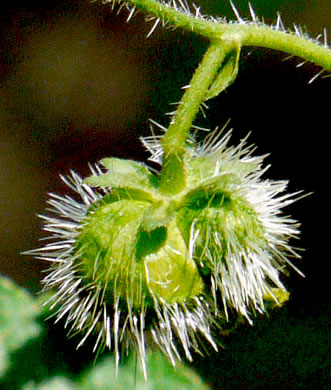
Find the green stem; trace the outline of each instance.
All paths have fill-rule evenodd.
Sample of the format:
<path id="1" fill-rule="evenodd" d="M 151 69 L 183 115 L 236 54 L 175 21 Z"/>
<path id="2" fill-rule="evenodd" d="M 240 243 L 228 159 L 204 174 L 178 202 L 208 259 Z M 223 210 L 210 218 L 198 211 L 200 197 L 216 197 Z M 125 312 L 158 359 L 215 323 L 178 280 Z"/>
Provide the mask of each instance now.
<path id="1" fill-rule="evenodd" d="M 161 175 L 161 183 L 160 188 L 163 192 L 175 194 L 181 191 L 185 184 L 185 168 L 184 164 L 185 148 L 187 137 L 200 106 L 214 80 L 226 54 L 230 48 L 223 46 L 218 42 L 213 41 L 210 45 L 195 73 L 179 104 L 177 111 L 162 141 L 163 155 L 163 161 Z"/>
<path id="2" fill-rule="evenodd" d="M 300 57 L 318 65 L 326 70 L 331 71 L 331 50 L 327 47 L 323 46 L 308 39 L 295 35 L 297 34 L 280 31 L 265 25 L 255 23 L 247 24 L 218 22 L 197 17 L 191 14 L 182 12 L 155 0 L 126 0 L 125 3 L 142 10 L 147 13 L 154 16 L 162 21 L 166 21 L 170 24 L 194 32 L 211 40 L 228 41 L 236 41 L 239 46 L 251 46 L 269 48 L 282 51 L 288 54 Z"/>
<path id="3" fill-rule="evenodd" d="M 203 100 L 217 95 L 219 91 L 227 87 L 236 76 L 240 49 L 244 46 L 254 46 L 275 49 L 305 59 L 331 71 L 331 50 L 327 47 L 293 33 L 286 32 L 258 23 L 228 23 L 202 18 L 199 14 L 193 15 L 188 11 L 178 10 L 175 2 L 163 3 L 156 0 L 108 0 L 112 3 L 126 4 L 135 9 L 139 9 L 155 17 L 155 23 L 161 21 L 196 33 L 209 39 L 211 44 L 191 81 L 190 86 L 185 92 L 174 117 L 162 141 L 163 155 L 163 162 L 160 183 L 160 191 L 174 195 L 180 192 L 185 187 L 185 144 L 194 119 Z M 219 72 L 223 61 L 228 63 L 228 67 L 224 66 L 223 71 Z"/>
<path id="4" fill-rule="evenodd" d="M 293 33 L 287 33 L 271 29 L 270 27 L 264 26 L 245 25 L 245 26 L 234 25 L 233 27 L 245 27 L 241 29 L 243 34 L 241 42 L 242 46 L 251 46 L 268 48 L 277 50 L 296 56 L 300 57 L 315 64 L 320 66 L 325 70 L 331 71 L 331 49 L 304 38 L 299 37 Z M 233 28 L 231 32 L 235 33 L 235 29 Z"/>

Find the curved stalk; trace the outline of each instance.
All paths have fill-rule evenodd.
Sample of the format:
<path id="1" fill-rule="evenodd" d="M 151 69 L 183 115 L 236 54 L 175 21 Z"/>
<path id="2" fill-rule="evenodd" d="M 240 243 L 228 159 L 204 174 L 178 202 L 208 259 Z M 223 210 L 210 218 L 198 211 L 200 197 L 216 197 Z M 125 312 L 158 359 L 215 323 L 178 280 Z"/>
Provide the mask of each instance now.
<path id="1" fill-rule="evenodd" d="M 219 70 L 227 51 L 219 42 L 212 42 L 192 78 L 189 88 L 187 88 L 179 104 L 178 108 L 162 141 L 163 157 L 160 188 L 163 192 L 176 194 L 185 186 L 185 169 L 184 165 L 185 145 L 187 137 L 200 106 L 203 101 Z"/>

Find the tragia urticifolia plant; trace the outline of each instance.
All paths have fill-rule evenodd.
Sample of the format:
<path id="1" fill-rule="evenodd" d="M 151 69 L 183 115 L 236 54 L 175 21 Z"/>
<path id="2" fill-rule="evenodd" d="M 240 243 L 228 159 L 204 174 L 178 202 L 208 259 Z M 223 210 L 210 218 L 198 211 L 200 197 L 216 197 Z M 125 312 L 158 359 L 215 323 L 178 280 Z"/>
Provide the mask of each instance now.
<path id="1" fill-rule="evenodd" d="M 90 335 L 95 337 L 95 350 L 106 347 L 114 350 L 117 364 L 121 350 L 135 348 L 146 377 L 146 351 L 150 343 L 156 343 L 174 366 L 182 351 L 190 361 L 194 352 L 201 351 L 204 342 L 218 350 L 218 329 L 227 321 L 230 311 L 251 322 L 255 312 L 264 313 L 266 301 L 271 299 L 280 304 L 288 296 L 279 276 L 289 265 L 297 270 L 289 259 L 299 257 L 288 241 L 299 234 L 297 221 L 283 214 L 283 208 L 297 200 L 301 193 L 286 194 L 287 182 L 264 179 L 263 157 L 255 156 L 244 138 L 237 147 L 229 146 L 230 132 L 214 130 L 201 142 L 196 141 L 194 120 L 201 105 L 228 87 L 236 78 L 241 48 L 245 46 L 265 47 L 279 50 L 319 65 L 322 72 L 331 71 L 331 52 L 326 41 L 312 40 L 297 27 L 292 31 L 286 31 L 279 15 L 275 24 L 269 26 L 260 21 L 250 5 L 251 20 L 243 20 L 232 4 L 237 21 L 203 16 L 197 6 L 189 6 L 186 0 L 159 1 L 155 0 L 109 0 L 110 6 L 127 10 L 129 19 L 138 11 L 146 13 L 148 21 L 153 21 L 152 33 L 158 24 L 186 29 L 209 39 L 210 44 L 174 112 L 164 135 L 142 138 L 142 143 L 151 154 L 150 159 L 161 167 L 157 172 L 143 163 L 107 157 L 91 168 L 91 176 L 84 179 L 74 172 L 61 178 L 81 199 L 80 203 L 68 196 L 51 195 L 48 202 L 53 213 L 43 217 L 51 241 L 42 248 L 27 252 L 51 263 L 50 271 L 43 281 L 46 290 L 56 291 L 50 298 L 56 319 L 66 318 L 65 323 L 74 333 L 82 333 L 81 346 Z"/>

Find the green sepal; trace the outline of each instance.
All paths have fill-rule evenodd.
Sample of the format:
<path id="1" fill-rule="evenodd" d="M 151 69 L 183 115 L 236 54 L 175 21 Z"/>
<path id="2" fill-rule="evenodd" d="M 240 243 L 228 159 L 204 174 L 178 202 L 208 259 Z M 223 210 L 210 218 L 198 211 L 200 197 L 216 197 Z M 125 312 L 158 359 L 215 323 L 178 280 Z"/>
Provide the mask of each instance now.
<path id="1" fill-rule="evenodd" d="M 153 193 L 139 189 L 133 188 L 113 188 L 109 194 L 105 195 L 103 199 L 100 201 L 103 203 L 110 203 L 123 200 L 127 200 L 140 201 L 151 203 L 155 201 L 154 197 L 154 193 Z M 97 202 L 96 207 L 98 207 L 98 203 Z M 93 209 L 93 204 L 92 207 Z"/>
<path id="2" fill-rule="evenodd" d="M 85 179 L 84 182 L 89 185 L 98 187 L 117 188 L 130 188 L 146 190 L 153 190 L 157 187 L 158 179 L 144 164 L 134 161 L 116 158 L 105 158 L 99 162 L 107 169 L 107 173 L 100 175 L 93 175 Z"/>
<path id="3" fill-rule="evenodd" d="M 187 187 L 190 188 L 197 187 L 211 178 L 220 178 L 225 175 L 231 175 L 240 178 L 245 177 L 256 170 L 265 156 L 261 156 L 259 159 L 243 161 L 239 159 L 232 161 L 223 161 L 222 154 L 225 151 L 221 150 L 216 152 L 197 157 L 193 157 L 188 154 L 186 158 L 187 174 Z M 216 176 L 215 171 L 218 164 L 219 164 L 219 171 Z M 222 160 L 222 164 L 218 163 Z"/>
<path id="4" fill-rule="evenodd" d="M 238 73 L 238 66 L 240 54 L 240 48 L 239 46 L 232 49 L 226 56 L 221 66 L 219 71 L 210 87 L 207 92 L 204 98 L 205 101 L 217 96 L 235 81 Z"/>

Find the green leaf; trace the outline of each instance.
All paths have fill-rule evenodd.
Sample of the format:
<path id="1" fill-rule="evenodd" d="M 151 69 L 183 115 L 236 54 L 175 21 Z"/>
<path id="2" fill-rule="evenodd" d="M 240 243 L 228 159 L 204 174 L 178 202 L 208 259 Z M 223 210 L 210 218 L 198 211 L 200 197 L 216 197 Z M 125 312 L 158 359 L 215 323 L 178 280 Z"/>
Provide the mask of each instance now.
<path id="1" fill-rule="evenodd" d="M 41 330 L 37 320 L 41 310 L 31 295 L 8 279 L 0 276 L 0 357 L 0 377 L 2 377 L 10 364 L 10 354 L 22 346 L 31 339 L 39 335 Z"/>
<path id="2" fill-rule="evenodd" d="M 35 382 L 30 382 L 24 386 L 22 390 L 78 390 L 82 388 L 78 386 L 68 379 L 63 377 L 55 377 L 37 384 L 33 383 Z"/>
<path id="3" fill-rule="evenodd" d="M 4 341 L 0 335 L 0 378 L 2 377 L 5 372 L 8 365 L 8 360 L 7 351 L 5 346 Z M 1 333 L 1 329 L 0 331 Z"/>
<path id="4" fill-rule="evenodd" d="M 136 364 L 136 359 L 132 357 L 120 367 L 118 375 L 116 377 L 115 362 L 113 358 L 107 358 L 87 373 L 81 380 L 81 389 L 88 390 L 92 390 L 96 389 L 101 390 L 129 389 L 144 390 L 150 390 L 154 389 L 163 390 L 173 389 L 190 390 L 208 390 L 208 387 L 194 371 L 180 363 L 174 368 L 160 352 L 154 353 L 148 353 L 148 359 L 147 363 L 148 371 L 148 378 L 146 381 L 140 369 Z"/>
<path id="5" fill-rule="evenodd" d="M 99 162 L 108 170 L 105 174 L 99 176 L 93 175 L 83 181 L 88 185 L 111 188 L 128 188 L 141 189 L 147 191 L 153 191 L 157 183 L 157 177 L 151 173 L 147 167 L 143 164 L 135 161 L 113 158 L 105 158 Z"/>

